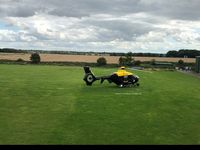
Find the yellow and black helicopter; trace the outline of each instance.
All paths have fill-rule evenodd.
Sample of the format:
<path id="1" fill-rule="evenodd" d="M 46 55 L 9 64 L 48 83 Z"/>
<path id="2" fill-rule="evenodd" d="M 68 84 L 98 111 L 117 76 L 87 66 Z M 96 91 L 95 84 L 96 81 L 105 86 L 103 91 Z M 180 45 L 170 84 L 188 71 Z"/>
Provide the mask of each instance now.
<path id="1" fill-rule="evenodd" d="M 125 67 L 120 67 L 120 69 L 116 72 L 115 72 L 112 74 L 107 76 L 103 76 L 97 77 L 94 75 L 90 69 L 90 67 L 86 66 L 84 66 L 85 75 L 83 79 L 86 83 L 86 85 L 91 86 L 93 83 L 94 82 L 98 80 L 101 80 L 101 83 L 103 83 L 105 79 L 106 80 L 110 83 L 114 83 L 120 87 L 132 86 L 133 85 L 139 86 L 138 80 L 139 82 L 139 77 L 137 75 L 133 75 L 133 73 L 129 72 L 128 73 L 125 69 Z"/>

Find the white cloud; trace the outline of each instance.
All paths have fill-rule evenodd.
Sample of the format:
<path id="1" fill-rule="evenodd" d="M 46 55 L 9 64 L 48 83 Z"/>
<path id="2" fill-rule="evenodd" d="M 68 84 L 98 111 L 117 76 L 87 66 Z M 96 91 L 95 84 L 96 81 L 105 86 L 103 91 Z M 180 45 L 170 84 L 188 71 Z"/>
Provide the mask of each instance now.
<path id="1" fill-rule="evenodd" d="M 139 51 L 150 52 L 166 52 L 167 50 L 183 48 L 191 48 L 200 49 L 199 40 L 200 42 L 200 22 L 198 19 L 200 2 L 196 0 L 187 1 L 187 0 L 174 0 L 170 0 L 166 1 L 162 0 L 135 0 L 131 1 L 127 0 L 113 0 L 109 1 L 105 0 L 96 0 L 95 2 L 91 0 L 77 0 L 55 1 L 51 0 L 47 1 L 41 0 L 37 2 L 30 0 L 9 0 L 11 1 L 0 0 L 0 47 L 11 47 L 33 49 L 31 48 L 43 49 L 64 50 L 68 49 L 73 50 L 89 50 L 99 51 L 103 50 L 108 51 L 128 51 L 133 50 L 139 52 Z M 2 22 L 5 26 L 1 27 Z"/>
<path id="2" fill-rule="evenodd" d="M 12 42 L 13 40 L 13 42 L 17 40 L 16 37 L 17 39 L 17 33 L 13 32 L 14 31 L 4 30 L 0 30 L 0 41 L 6 42 L 4 41 Z"/>

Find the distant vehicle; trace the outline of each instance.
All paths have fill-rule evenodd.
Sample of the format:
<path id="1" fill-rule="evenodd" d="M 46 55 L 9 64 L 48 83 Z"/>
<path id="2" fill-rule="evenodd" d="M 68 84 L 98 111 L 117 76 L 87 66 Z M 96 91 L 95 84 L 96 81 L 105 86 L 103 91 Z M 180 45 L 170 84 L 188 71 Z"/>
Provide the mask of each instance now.
<path id="1" fill-rule="evenodd" d="M 125 69 L 125 67 L 120 67 L 120 69 L 116 72 L 115 72 L 112 74 L 107 76 L 103 76 L 97 77 L 94 75 L 90 69 L 90 67 L 86 66 L 84 67 L 85 75 L 83 79 L 86 83 L 86 85 L 91 86 L 93 83 L 94 82 L 98 80 L 101 80 L 101 83 L 103 83 L 105 79 L 106 80 L 110 83 L 115 83 L 117 86 L 122 87 L 130 86 L 134 85 L 139 86 L 139 77 L 137 75 L 133 75 L 133 73 L 129 72 L 128 73 Z"/>

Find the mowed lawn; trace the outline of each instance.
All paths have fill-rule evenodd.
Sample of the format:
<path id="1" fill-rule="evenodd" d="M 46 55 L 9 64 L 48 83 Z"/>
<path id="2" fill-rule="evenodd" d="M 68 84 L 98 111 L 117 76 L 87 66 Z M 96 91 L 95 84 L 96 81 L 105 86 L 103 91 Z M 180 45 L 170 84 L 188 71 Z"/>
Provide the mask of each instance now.
<path id="1" fill-rule="evenodd" d="M 0 144 L 200 144 L 200 78 L 195 77 L 177 72 L 167 71 L 138 71 L 134 72 L 140 77 L 140 87 L 126 88 L 118 88 L 116 85 L 106 82 L 101 85 L 99 81 L 95 82 L 93 86 L 87 87 L 83 81 L 83 69 L 79 67 L 53 66 L 21 65 L 0 65 Z M 116 71 L 117 68 L 108 69 L 104 68 L 91 68 L 95 75 L 106 75 Z"/>

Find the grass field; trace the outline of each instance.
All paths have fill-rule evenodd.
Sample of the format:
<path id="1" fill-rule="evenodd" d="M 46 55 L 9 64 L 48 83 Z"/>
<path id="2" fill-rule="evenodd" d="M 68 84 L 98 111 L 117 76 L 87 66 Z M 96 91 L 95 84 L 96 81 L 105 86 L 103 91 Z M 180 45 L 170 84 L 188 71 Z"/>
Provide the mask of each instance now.
<path id="1" fill-rule="evenodd" d="M 140 87 L 128 88 L 119 88 L 114 85 L 106 82 L 102 85 L 97 81 L 92 87 L 87 87 L 83 81 L 83 69 L 79 67 L 51 66 L 17 65 L 0 65 L 0 144 L 200 144 L 200 79 L 195 77 L 177 72 L 167 71 L 139 71 L 135 72 L 141 78 Z M 96 75 L 106 75 L 116 71 L 116 68 L 111 69 L 95 68 L 91 68 Z"/>

